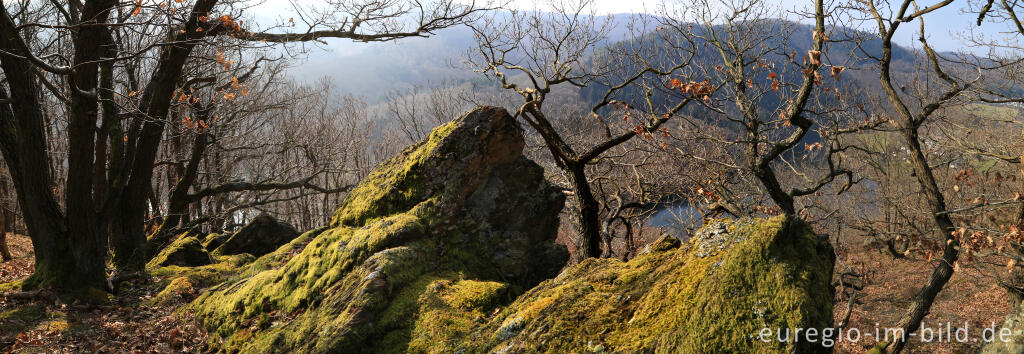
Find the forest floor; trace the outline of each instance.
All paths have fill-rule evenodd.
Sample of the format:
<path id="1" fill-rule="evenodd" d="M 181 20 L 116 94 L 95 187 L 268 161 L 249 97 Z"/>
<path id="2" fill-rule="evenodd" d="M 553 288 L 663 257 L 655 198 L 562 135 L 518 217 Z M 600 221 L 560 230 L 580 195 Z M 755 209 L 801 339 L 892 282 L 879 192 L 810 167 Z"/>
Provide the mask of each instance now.
<path id="1" fill-rule="evenodd" d="M 100 306 L 62 303 L 55 295 L 42 292 L 7 294 L 0 294 L 0 353 L 178 353 L 199 352 L 208 337 L 193 318 L 180 318 L 174 308 L 145 306 L 143 302 L 153 295 L 153 289 L 139 287 L 122 291 L 107 304 Z M 0 284 L 23 279 L 33 272 L 32 245 L 27 237 L 16 235 L 7 238 L 15 260 L 0 263 Z"/>
<path id="2" fill-rule="evenodd" d="M 836 274 L 851 269 L 863 275 L 863 289 L 856 293 L 848 328 L 858 330 L 862 335 L 862 339 L 855 343 L 849 341 L 837 343 L 836 353 L 864 353 L 877 343 L 878 332 L 883 337 L 887 327 L 894 326 L 910 305 L 918 290 L 926 284 L 937 260 L 928 261 L 925 255 L 919 252 L 912 252 L 904 258 L 897 258 L 875 247 L 864 246 L 837 250 Z M 923 327 L 933 330 L 934 337 L 929 342 L 919 334 L 909 337 L 905 353 L 974 353 L 981 347 L 983 331 L 991 327 L 997 333 L 1011 307 L 1006 291 L 999 287 L 991 275 L 975 267 L 960 267 L 937 297 L 929 315 L 923 321 Z M 837 289 L 834 313 L 837 322 L 848 313 L 848 298 Z M 956 339 L 957 328 L 963 328 L 966 324 L 968 337 L 966 342 L 961 342 Z M 946 335 L 947 328 L 952 328 L 953 336 Z M 941 326 L 943 332 L 941 340 L 937 337 Z"/>
<path id="3" fill-rule="evenodd" d="M 142 286 L 123 291 L 108 304 L 101 306 L 88 306 L 61 303 L 53 294 L 34 293 L 29 296 L 0 296 L 0 353 L 16 352 L 99 353 L 144 353 L 199 352 L 208 337 L 193 318 L 180 318 L 175 308 L 146 306 L 144 301 L 154 295 L 155 290 Z M 836 347 L 838 353 L 862 353 L 875 344 L 873 330 L 895 323 L 907 307 L 919 287 L 924 284 L 932 268 L 922 256 L 912 253 L 909 257 L 898 259 L 866 246 L 839 250 L 836 274 L 849 267 L 867 275 L 850 317 L 850 328 L 857 328 L 865 337 L 859 342 L 839 342 Z M 968 322 L 971 336 L 980 335 L 981 329 L 1001 324 L 1010 307 L 1005 292 L 979 270 L 971 267 L 963 267 L 940 294 L 930 314 L 925 321 L 928 327 L 938 328 L 937 323 L 952 323 L 954 328 Z M 16 260 L 0 263 L 0 283 L 23 279 L 31 273 L 33 264 L 31 246 L 27 237 L 13 236 L 8 239 Z M 959 343 L 947 340 L 922 343 L 919 339 L 909 341 L 907 353 L 954 353 L 973 352 L 980 343 Z M 847 313 L 846 296 L 837 295 L 835 315 L 838 320 Z"/>

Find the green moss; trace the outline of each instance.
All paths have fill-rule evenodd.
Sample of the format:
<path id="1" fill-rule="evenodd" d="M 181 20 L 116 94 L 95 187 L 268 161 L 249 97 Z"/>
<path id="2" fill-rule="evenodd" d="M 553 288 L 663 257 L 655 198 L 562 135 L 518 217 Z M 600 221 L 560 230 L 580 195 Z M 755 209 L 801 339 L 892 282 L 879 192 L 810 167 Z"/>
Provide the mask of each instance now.
<path id="1" fill-rule="evenodd" d="M 464 309 L 481 309 L 492 308 L 499 303 L 495 300 L 500 300 L 509 287 L 506 283 L 487 281 L 463 280 L 453 285 L 449 285 L 450 290 L 441 296 L 445 304 L 453 308 Z"/>
<path id="2" fill-rule="evenodd" d="M 513 351 L 536 352 L 575 352 L 599 346 L 609 351 L 754 352 L 805 351 L 811 348 L 756 340 L 757 333 L 763 328 L 826 328 L 832 325 L 832 307 L 829 283 L 833 260 L 830 248 L 805 226 L 781 217 L 763 220 L 744 220 L 729 224 L 726 232 L 693 241 L 681 250 L 665 247 L 628 262 L 606 259 L 589 259 L 524 294 L 468 340 L 466 345 L 475 348 L 503 348 Z"/>
<path id="3" fill-rule="evenodd" d="M 333 229 L 326 232 L 284 267 L 257 274 L 228 291 L 210 295 L 192 305 L 207 318 L 208 328 L 218 328 L 228 351 L 270 351 L 291 348 L 310 351 L 353 350 L 373 348 L 375 352 L 476 352 L 506 348 L 512 351 L 575 352 L 586 350 L 626 351 L 704 351 L 763 352 L 807 350 L 772 342 L 753 340 L 761 328 L 823 328 L 831 325 L 831 297 L 828 293 L 832 257 L 827 244 L 805 226 L 782 218 L 717 223 L 726 231 L 682 246 L 668 239 L 656 243 L 650 252 L 628 262 L 606 259 L 589 259 L 524 294 L 492 318 L 489 310 L 502 307 L 512 294 L 509 283 L 471 279 L 461 271 L 466 256 L 453 251 L 447 261 L 424 267 L 420 258 L 445 247 L 434 240 L 418 240 L 406 246 L 373 253 L 374 235 L 384 230 L 393 233 L 412 222 L 401 215 L 384 219 L 364 229 Z M 347 272 L 315 271 L 326 258 L 373 254 Z M 299 313 L 289 324 L 254 332 L 265 315 L 267 308 Z M 319 243 L 337 245 L 342 242 L 353 249 L 335 254 Z M 316 306 L 301 301 L 332 302 L 347 300 L 346 307 Z M 335 285 L 317 289 L 318 284 Z M 313 279 L 332 279 L 321 283 Z"/>
<path id="4" fill-rule="evenodd" d="M 20 306 L 12 310 L 0 312 L 0 333 L 7 334 L 16 334 L 33 328 L 48 319 L 46 308 L 41 305 L 27 305 Z"/>
<path id="5" fill-rule="evenodd" d="M 434 131 L 431 136 L 372 172 L 345 199 L 329 227 L 313 231 L 235 271 L 188 306 L 211 334 L 209 350 L 232 352 L 544 352 L 567 353 L 587 351 L 642 352 L 807 352 L 816 348 L 755 340 L 761 328 L 824 328 L 832 325 L 831 273 L 834 257 L 828 244 L 799 221 L 782 217 L 712 222 L 687 244 L 665 237 L 631 262 L 590 258 L 550 279 L 564 265 L 565 251 L 552 246 L 563 199 L 559 192 L 544 181 L 542 168 L 521 157 L 522 137 L 511 116 L 494 108 L 482 108 Z M 169 289 L 188 288 L 190 278 Z"/>
<path id="6" fill-rule="evenodd" d="M 180 266 L 200 266 L 212 263 L 211 257 L 205 249 L 197 237 L 186 233 L 182 235 L 162 250 L 147 264 L 146 268 L 152 268 L 175 265 Z"/>
<path id="7" fill-rule="evenodd" d="M 57 296 L 66 303 L 78 302 L 90 304 L 101 304 L 109 302 L 111 295 L 105 290 L 106 274 L 102 271 L 97 274 L 84 275 L 79 272 L 72 272 L 65 269 L 72 267 L 70 259 L 47 259 L 48 265 L 39 264 L 43 261 L 36 258 L 35 272 L 27 278 L 12 286 L 24 291 L 28 291 L 43 288 L 51 288 L 57 291 Z"/>
<path id="8" fill-rule="evenodd" d="M 428 158 L 432 156 L 443 141 L 457 126 L 454 121 L 434 129 L 428 139 L 410 147 L 369 174 L 356 188 L 348 194 L 332 220 L 332 225 L 362 226 L 377 218 L 404 211 L 424 200 L 432 191 L 424 189 L 428 183 L 425 179 L 423 171 Z"/>
<path id="9" fill-rule="evenodd" d="M 416 321 L 411 330 L 406 352 L 417 352 L 448 353 L 467 350 L 461 342 L 465 338 L 472 333 L 474 329 L 485 321 L 486 311 L 504 302 L 509 285 L 504 283 L 470 280 L 455 281 L 444 279 L 431 282 L 420 296 L 417 302 Z"/>
<path id="10" fill-rule="evenodd" d="M 22 290 L 23 284 L 23 280 L 15 281 L 4 283 L 0 283 L 0 293 L 3 293 Z"/>
<path id="11" fill-rule="evenodd" d="M 227 240 L 230 236 L 230 234 L 224 233 L 211 233 L 202 239 L 202 246 L 208 251 L 213 251 Z"/>
<path id="12" fill-rule="evenodd" d="M 190 299 L 192 294 L 196 293 L 196 287 L 188 277 L 183 276 L 175 278 L 168 283 L 155 297 L 148 302 L 148 304 L 158 306 L 167 306 L 176 303 L 181 302 L 186 299 Z"/>
<path id="13" fill-rule="evenodd" d="M 48 310 L 45 306 L 37 304 L 27 304 L 8 311 L 0 311 L 0 340 L 12 340 L 17 334 L 29 331 L 39 331 L 49 333 L 63 333 L 75 330 L 83 330 L 82 325 L 77 325 L 73 326 L 69 323 L 67 313 L 55 310 Z"/>
<path id="14" fill-rule="evenodd" d="M 175 265 L 151 268 L 147 271 L 157 280 L 158 294 L 147 302 L 147 304 L 165 306 L 193 299 L 192 295 L 203 289 L 220 283 L 235 275 L 249 270 L 254 260 L 253 256 L 246 254 L 222 256 L 217 257 L 215 263 L 196 267 L 185 267 Z"/>
<path id="15" fill-rule="evenodd" d="M 513 118 L 500 109 L 488 108 L 466 115 L 472 124 L 457 121 L 434 130 L 430 137 L 376 169 L 346 197 L 329 227 L 308 232 L 292 243 L 255 262 L 197 298 L 188 306 L 211 334 L 210 349 L 231 352 L 374 352 L 443 351 L 461 348 L 460 341 L 482 323 L 489 311 L 509 302 L 517 294 L 556 272 L 564 263 L 564 253 L 553 251 L 558 212 L 564 199 L 543 179 L 542 168 L 521 157 L 522 138 Z M 523 262 L 529 256 L 543 256 L 551 259 L 533 263 Z M 507 221 L 510 206 L 521 216 Z M 503 175 L 495 176 L 492 171 L 504 168 Z"/>

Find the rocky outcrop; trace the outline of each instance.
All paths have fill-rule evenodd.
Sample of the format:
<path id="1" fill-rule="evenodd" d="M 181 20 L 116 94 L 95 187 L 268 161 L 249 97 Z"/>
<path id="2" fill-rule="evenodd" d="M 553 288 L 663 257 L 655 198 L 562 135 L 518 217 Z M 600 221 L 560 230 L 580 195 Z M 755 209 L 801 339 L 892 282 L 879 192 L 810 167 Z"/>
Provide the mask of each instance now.
<path id="1" fill-rule="evenodd" d="M 541 167 L 522 156 L 524 140 L 515 119 L 502 109 L 482 106 L 433 131 L 427 139 L 412 146 L 370 173 L 345 199 L 328 227 L 308 232 L 297 240 L 255 261 L 254 265 L 199 297 L 189 306 L 211 332 L 211 349 L 250 352 L 393 352 L 425 347 L 438 338 L 455 338 L 485 321 L 487 311 L 500 307 L 540 282 L 555 276 L 568 259 L 566 248 L 553 243 L 564 196 L 545 181 Z"/>
<path id="2" fill-rule="evenodd" d="M 758 338 L 764 329 L 825 328 L 832 326 L 831 278 L 834 256 L 828 242 L 799 220 L 784 217 L 712 221 L 685 244 L 670 235 L 651 245 L 633 260 L 590 259 L 561 271 L 568 257 L 565 248 L 553 243 L 564 197 L 545 181 L 541 167 L 521 156 L 524 143 L 519 127 L 503 109 L 483 107 L 433 131 L 429 138 L 411 147 L 370 173 L 345 199 L 329 226 L 307 232 L 281 248 L 232 271 L 233 277 L 201 295 L 188 306 L 211 332 L 210 350 L 233 352 L 432 352 L 444 353 L 709 352 L 816 352 L 823 349 L 808 341 L 786 342 Z M 194 275 L 165 290 L 167 299 L 185 298 Z"/>
<path id="3" fill-rule="evenodd" d="M 759 353 L 766 352 L 818 352 L 821 346 L 805 341 L 783 343 L 772 337 L 765 340 L 759 337 L 763 329 L 828 328 L 832 326 L 833 303 L 830 284 L 834 257 L 830 244 L 799 221 L 780 216 L 769 219 L 722 220 L 711 223 L 698 232 L 690 242 L 684 244 L 670 235 L 649 246 L 645 253 L 627 262 L 610 259 L 588 259 L 530 290 L 485 323 L 468 331 L 469 337 L 455 333 L 441 337 L 444 347 L 435 349 L 440 352 L 597 352 Z M 429 319 L 421 319 L 427 328 L 444 326 Z M 448 306 L 450 312 L 466 313 Z"/>
<path id="4" fill-rule="evenodd" d="M 219 244 L 212 253 L 216 255 L 229 255 L 247 253 L 258 257 L 273 251 L 297 237 L 299 233 L 289 225 L 281 222 L 268 215 L 260 215 L 223 241 L 216 237 L 208 240 L 211 246 Z"/>
<path id="5" fill-rule="evenodd" d="M 1001 327 L 994 330 L 990 337 L 986 339 L 992 341 L 983 346 L 980 353 L 985 354 L 1020 353 L 1024 353 L 1024 302 L 1014 311 L 1009 314 Z"/>
<path id="6" fill-rule="evenodd" d="M 165 248 L 149 262 L 148 267 L 152 268 L 157 267 L 173 266 L 193 267 L 211 264 L 212 260 L 210 255 L 200 242 L 197 237 L 189 234 L 184 234 Z"/>

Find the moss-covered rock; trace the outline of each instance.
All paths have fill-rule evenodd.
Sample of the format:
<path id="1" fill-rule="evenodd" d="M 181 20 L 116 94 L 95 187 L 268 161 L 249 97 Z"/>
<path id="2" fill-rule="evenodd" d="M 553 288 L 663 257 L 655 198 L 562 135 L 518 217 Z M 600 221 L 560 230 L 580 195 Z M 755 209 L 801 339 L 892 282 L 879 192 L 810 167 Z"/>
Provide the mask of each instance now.
<path id="1" fill-rule="evenodd" d="M 153 268 L 158 267 L 173 266 L 193 267 L 207 265 L 212 263 L 212 259 L 210 255 L 200 242 L 198 238 L 189 234 L 184 234 L 162 250 L 148 263 L 147 267 Z"/>
<path id="2" fill-rule="evenodd" d="M 231 276 L 242 273 L 250 267 L 254 260 L 253 256 L 246 254 L 222 256 L 216 257 L 215 262 L 210 264 L 199 266 L 187 266 L 171 265 L 161 266 L 151 262 L 148 270 L 156 281 L 156 286 L 159 290 L 154 298 L 149 301 L 150 304 L 162 306 L 189 302 L 203 289 L 222 282 Z"/>
<path id="3" fill-rule="evenodd" d="M 189 306 L 211 332 L 211 350 L 254 352 L 400 352 L 454 347 L 485 322 L 489 311 L 513 300 L 518 294 L 555 275 L 568 258 L 565 248 L 553 243 L 564 196 L 544 180 L 542 168 L 521 155 L 524 144 L 521 129 L 504 109 L 482 106 L 435 130 L 426 140 L 412 146 L 370 173 L 343 201 L 329 227 L 307 233 L 309 241 L 301 251 L 281 249 L 257 260 L 254 265 L 273 257 L 284 262 L 265 262 L 269 269 L 261 272 L 247 271 L 205 293 Z"/>
<path id="4" fill-rule="evenodd" d="M 231 235 L 227 233 L 210 233 L 203 239 L 202 243 L 204 248 L 211 252 L 215 250 L 227 240 Z"/>
<path id="5" fill-rule="evenodd" d="M 830 245 L 799 220 L 784 217 L 712 221 L 687 244 L 668 236 L 651 245 L 634 260 L 590 259 L 565 270 L 552 279 L 568 258 L 564 247 L 552 243 L 564 197 L 544 180 L 542 168 L 520 156 L 524 143 L 518 126 L 505 110 L 485 107 L 469 112 L 376 169 L 347 196 L 328 227 L 307 232 L 285 246 L 229 273 L 228 278 L 188 305 L 211 332 L 210 350 L 233 352 L 594 352 L 809 352 L 821 349 L 806 341 L 785 343 L 757 338 L 763 329 L 827 328 L 832 325 L 831 273 L 834 259 Z M 170 294 L 193 291 L 198 273 L 193 270 L 174 277 L 164 291 Z"/>
<path id="6" fill-rule="evenodd" d="M 224 286 L 223 282 L 232 277 L 245 277 L 254 275 L 265 270 L 279 267 L 298 251 L 302 250 L 311 240 L 311 235 L 319 234 L 324 229 L 316 229 L 303 234 L 272 252 L 257 259 L 246 253 L 234 255 L 214 256 L 214 263 L 202 266 L 193 267 L 172 265 L 162 266 L 151 263 L 148 272 L 154 277 L 157 295 L 147 301 L 151 305 L 165 306 L 186 303 L 192 300 L 205 289 L 214 286 Z"/>
<path id="7" fill-rule="evenodd" d="M 610 259 L 589 259 L 563 272 L 556 278 L 542 283 L 520 297 L 457 344 L 447 349 L 474 352 L 547 352 L 554 353 L 596 351 L 625 352 L 737 353 L 758 352 L 809 352 L 819 350 L 812 343 L 781 343 L 775 340 L 761 341 L 758 336 L 762 329 L 831 328 L 833 307 L 830 283 L 834 257 L 829 244 L 800 222 L 780 216 L 769 219 L 747 219 L 713 222 L 698 232 L 692 241 L 682 245 L 673 238 L 665 238 L 650 247 L 647 253 L 627 262 Z"/>
<path id="8" fill-rule="evenodd" d="M 229 255 L 246 253 L 258 257 L 271 252 L 294 239 L 300 234 L 289 225 L 279 221 L 268 215 L 261 215 L 225 239 L 218 237 L 206 240 L 212 244 L 220 243 L 212 253 L 216 255 Z"/>

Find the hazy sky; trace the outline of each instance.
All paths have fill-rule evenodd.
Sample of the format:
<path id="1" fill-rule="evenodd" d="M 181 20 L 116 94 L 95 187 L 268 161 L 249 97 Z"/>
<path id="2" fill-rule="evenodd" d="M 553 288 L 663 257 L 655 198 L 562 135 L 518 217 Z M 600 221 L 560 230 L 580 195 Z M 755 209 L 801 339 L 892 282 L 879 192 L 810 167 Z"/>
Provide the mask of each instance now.
<path id="1" fill-rule="evenodd" d="M 989 37 L 1007 37 L 1001 33 L 1008 27 L 995 24 L 986 24 L 979 28 L 973 26 L 976 15 L 962 13 L 968 2 L 960 0 L 925 17 L 929 42 L 940 51 L 952 51 L 963 47 L 961 37 L 970 30 L 982 33 Z M 645 12 L 655 12 L 660 0 L 649 1 L 645 0 L 594 0 L 595 11 L 598 15 Z M 264 18 L 285 18 L 292 15 L 290 0 L 265 0 L 265 3 L 252 9 L 255 15 Z M 917 26 L 916 21 L 913 26 L 904 26 L 896 39 L 901 45 L 918 47 L 916 40 L 918 36 L 916 32 Z M 811 0 L 778 0 L 777 2 L 784 10 L 807 9 L 811 4 Z M 532 9 L 537 7 L 537 0 L 511 0 L 511 7 L 523 9 Z M 318 3 L 311 0 L 291 0 L 303 5 Z M 925 0 L 920 3 L 922 7 L 938 2 L 938 0 Z"/>
<path id="2" fill-rule="evenodd" d="M 960 49 L 963 45 L 962 39 L 972 30 L 990 37 L 1007 37 L 1000 32 L 1007 30 L 1005 26 L 989 23 L 983 24 L 980 28 L 975 26 L 976 14 L 965 13 L 967 1 L 960 0 L 926 16 L 925 21 L 928 38 L 930 44 L 942 51 L 949 51 Z M 595 9 L 599 14 L 622 13 L 655 12 L 661 0 L 648 1 L 640 0 L 594 0 Z M 809 10 L 813 3 L 811 0 L 778 0 L 774 1 L 784 10 L 790 11 L 797 10 Z M 915 21 L 914 26 L 905 26 L 901 29 L 900 36 L 896 39 L 904 45 L 916 45 L 918 25 Z M 535 8 L 536 0 L 512 0 L 512 6 L 525 9 Z M 919 5 L 923 8 L 938 2 L 940 0 L 922 0 Z M 774 2 L 771 0 L 766 0 L 766 5 Z M 690 0 L 676 0 L 685 2 Z M 725 2 L 730 0 L 719 0 Z"/>

